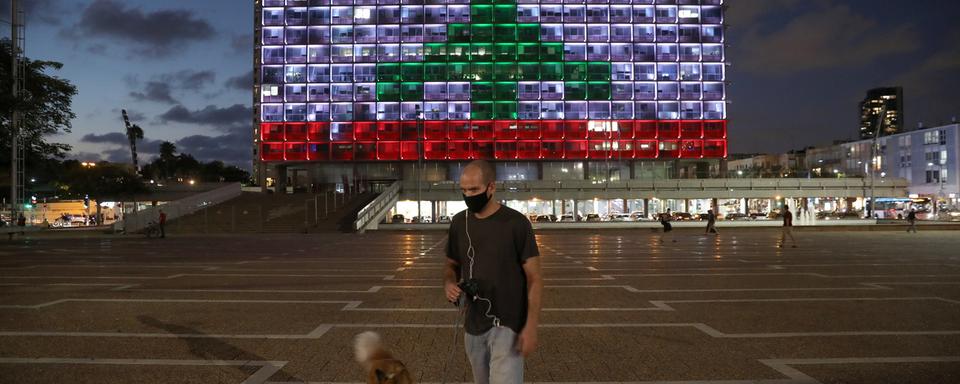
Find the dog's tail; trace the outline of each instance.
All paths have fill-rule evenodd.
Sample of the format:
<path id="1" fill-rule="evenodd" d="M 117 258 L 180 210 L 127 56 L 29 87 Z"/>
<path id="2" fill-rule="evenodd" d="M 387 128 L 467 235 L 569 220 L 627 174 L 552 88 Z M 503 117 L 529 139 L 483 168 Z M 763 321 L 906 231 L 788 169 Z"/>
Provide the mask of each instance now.
<path id="1" fill-rule="evenodd" d="M 361 363 L 367 363 L 375 352 L 381 349 L 381 341 L 378 333 L 370 331 L 366 331 L 355 336 L 354 343 L 356 360 Z"/>

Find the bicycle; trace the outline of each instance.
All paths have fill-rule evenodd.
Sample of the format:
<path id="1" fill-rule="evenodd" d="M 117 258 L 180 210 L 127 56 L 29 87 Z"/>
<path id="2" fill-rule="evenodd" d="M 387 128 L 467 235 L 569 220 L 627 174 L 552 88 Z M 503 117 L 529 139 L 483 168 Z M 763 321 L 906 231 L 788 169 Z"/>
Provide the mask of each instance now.
<path id="1" fill-rule="evenodd" d="M 159 225 L 155 222 L 151 222 L 143 229 L 144 235 L 148 238 L 150 238 L 159 237 L 161 232 L 160 231 Z"/>

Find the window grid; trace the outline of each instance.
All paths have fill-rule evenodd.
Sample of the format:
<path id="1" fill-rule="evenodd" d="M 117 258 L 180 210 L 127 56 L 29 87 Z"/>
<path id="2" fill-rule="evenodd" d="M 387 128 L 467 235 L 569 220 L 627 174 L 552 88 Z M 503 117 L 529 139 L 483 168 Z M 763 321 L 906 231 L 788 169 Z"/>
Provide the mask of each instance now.
<path id="1" fill-rule="evenodd" d="M 349 0 L 264 0 L 262 11 L 260 110 L 264 145 L 280 146 L 264 153 L 283 153 L 282 160 L 311 158 L 307 155 L 286 156 L 288 150 L 311 152 L 310 145 L 292 145 L 283 141 L 351 142 L 364 140 L 393 142 L 393 134 L 379 134 L 394 124 L 415 124 L 418 117 L 435 127 L 432 134 L 397 137 L 401 154 L 405 140 L 465 140 L 467 145 L 488 139 L 484 134 L 454 134 L 456 124 L 473 121 L 506 124 L 502 132 L 524 132 L 520 126 L 537 126 L 522 134 L 501 133 L 489 139 L 530 140 L 581 140 L 577 135 L 542 134 L 539 127 L 554 121 L 603 125 L 606 139 L 633 136 L 633 126 L 662 121 L 708 126 L 703 121 L 722 122 L 726 117 L 722 0 L 610 0 L 606 2 L 564 3 L 560 1 L 449 0 L 445 1 Z M 726 125 L 722 129 L 681 142 L 654 145 L 658 150 L 657 158 L 674 156 L 669 148 L 677 148 L 678 155 L 725 157 Z M 380 159 L 377 153 L 371 157 L 336 155 L 338 150 L 360 151 L 360 146 L 340 143 L 312 158 L 336 160 Z M 450 159 L 456 145 L 427 144 L 423 148 L 433 146 L 436 159 Z M 515 151 L 495 151 L 490 154 L 532 155 L 533 143 L 520 144 Z M 636 153 L 609 143 L 593 149 L 632 156 Z M 577 157 L 579 152 L 543 150 L 547 157 Z M 305 136 L 298 132 L 319 125 L 330 127 Z M 488 154 L 469 149 L 470 158 Z M 383 152 L 392 154 L 392 143 Z M 674 138 L 658 134 L 654 139 Z"/>

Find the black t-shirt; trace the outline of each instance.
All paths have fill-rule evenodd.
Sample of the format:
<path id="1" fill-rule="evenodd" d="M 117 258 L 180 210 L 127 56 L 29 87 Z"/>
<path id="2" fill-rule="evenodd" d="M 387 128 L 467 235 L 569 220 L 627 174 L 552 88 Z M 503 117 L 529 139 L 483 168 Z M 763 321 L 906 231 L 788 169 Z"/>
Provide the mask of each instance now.
<path id="1" fill-rule="evenodd" d="M 461 280 L 470 278 L 470 260 L 467 255 L 469 245 L 472 241 L 474 252 L 473 278 L 478 281 L 480 296 L 489 299 L 492 306 L 489 310 L 489 315 L 499 317 L 502 326 L 506 326 L 519 334 L 526 322 L 527 310 L 527 284 L 523 264 L 528 258 L 540 256 L 530 221 L 522 213 L 502 205 L 497 211 L 487 218 L 479 219 L 472 215 L 467 223 L 466 211 L 460 212 L 452 219 L 448 234 L 447 257 L 459 263 Z M 493 327 L 493 319 L 486 316 L 488 305 L 487 301 L 466 299 L 468 305 L 465 327 L 466 331 L 473 335 L 480 335 Z M 469 240 L 466 233 L 469 228 Z"/>

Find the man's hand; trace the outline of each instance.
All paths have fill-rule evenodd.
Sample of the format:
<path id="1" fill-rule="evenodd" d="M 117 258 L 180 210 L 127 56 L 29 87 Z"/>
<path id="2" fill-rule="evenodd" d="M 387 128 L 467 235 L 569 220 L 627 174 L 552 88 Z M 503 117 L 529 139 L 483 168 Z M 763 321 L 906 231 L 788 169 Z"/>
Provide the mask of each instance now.
<path id="1" fill-rule="evenodd" d="M 456 303 L 461 293 L 461 290 L 457 284 L 449 281 L 445 283 L 445 294 L 448 301 L 451 302 Z"/>
<path id="2" fill-rule="evenodd" d="M 525 357 L 537 349 L 538 343 L 537 328 L 528 326 L 523 328 L 518 336 L 517 343 L 516 343 L 518 351 Z"/>

